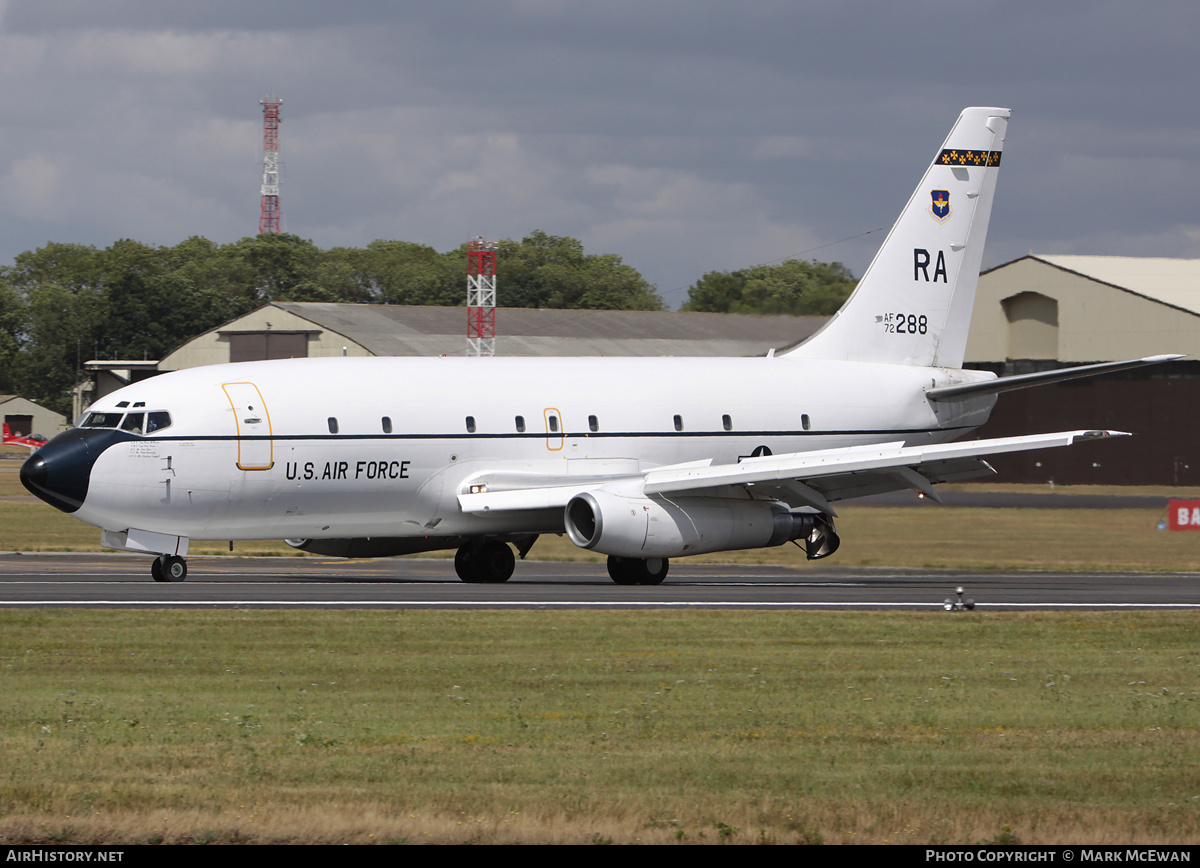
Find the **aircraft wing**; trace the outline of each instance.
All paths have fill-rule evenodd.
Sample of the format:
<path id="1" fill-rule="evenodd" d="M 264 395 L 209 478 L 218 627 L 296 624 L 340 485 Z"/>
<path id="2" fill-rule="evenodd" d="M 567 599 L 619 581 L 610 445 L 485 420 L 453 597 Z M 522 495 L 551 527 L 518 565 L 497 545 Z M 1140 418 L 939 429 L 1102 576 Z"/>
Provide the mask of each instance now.
<path id="1" fill-rule="evenodd" d="M 631 493 L 669 497 L 684 494 L 710 495 L 731 487 L 743 487 L 797 506 L 808 506 L 833 516 L 832 501 L 912 488 L 940 502 L 933 484 L 972 478 L 994 473 L 982 456 L 1069 445 L 1081 441 L 1128 435 L 1117 431 L 1081 430 L 1075 431 L 920 446 L 905 446 L 900 442 L 748 458 L 737 464 L 714 465 L 709 462 L 696 462 L 653 469 L 645 473 L 581 480 L 565 484 L 530 485 L 493 491 L 483 476 L 477 479 L 470 492 L 458 494 L 460 508 L 468 513 L 565 507 L 572 497 L 584 491 L 616 487 Z"/>

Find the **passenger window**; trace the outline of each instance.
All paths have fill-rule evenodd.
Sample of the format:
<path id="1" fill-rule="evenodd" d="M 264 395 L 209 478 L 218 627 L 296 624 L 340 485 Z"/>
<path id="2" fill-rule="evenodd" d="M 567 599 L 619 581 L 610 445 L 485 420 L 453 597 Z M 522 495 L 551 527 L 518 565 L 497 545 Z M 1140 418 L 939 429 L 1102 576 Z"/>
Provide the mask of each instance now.
<path id="1" fill-rule="evenodd" d="M 810 430 L 810 419 L 808 414 L 802 414 L 802 418 L 801 416 L 803 430 Z"/>
<path id="2" fill-rule="evenodd" d="M 526 430 L 526 425 L 524 417 L 518 414 L 515 418 L 515 428 L 518 433 L 524 433 Z"/>
<path id="3" fill-rule="evenodd" d="M 684 431 L 682 416 L 677 414 L 673 417 L 674 425 L 674 429 L 677 431 Z"/>
<path id="4" fill-rule="evenodd" d="M 589 415 L 588 419 L 589 427 L 590 432 L 598 432 L 599 428 L 597 416 L 593 415 Z"/>
<path id="5" fill-rule="evenodd" d="M 468 433 L 476 433 L 476 422 L 474 416 L 467 416 L 465 421 L 466 423 L 466 429 Z"/>
<path id="6" fill-rule="evenodd" d="M 157 411 L 148 413 L 146 433 L 151 433 L 171 426 L 171 418 L 169 413 L 165 411 Z"/>
<path id="7" fill-rule="evenodd" d="M 128 413 L 125 417 L 121 425 L 121 429 L 132 433 L 139 434 L 143 433 L 144 429 L 144 413 Z"/>
<path id="8" fill-rule="evenodd" d="M 389 434 L 392 433 L 392 422 L 390 417 L 384 416 L 381 420 L 382 427 L 383 433 Z"/>
<path id="9" fill-rule="evenodd" d="M 723 429 L 727 431 L 732 430 L 732 423 L 731 416 L 725 413 L 722 418 Z"/>
<path id="10" fill-rule="evenodd" d="M 339 430 L 338 420 L 334 417 L 329 417 L 327 421 L 328 421 L 328 429 L 331 434 L 337 434 Z"/>

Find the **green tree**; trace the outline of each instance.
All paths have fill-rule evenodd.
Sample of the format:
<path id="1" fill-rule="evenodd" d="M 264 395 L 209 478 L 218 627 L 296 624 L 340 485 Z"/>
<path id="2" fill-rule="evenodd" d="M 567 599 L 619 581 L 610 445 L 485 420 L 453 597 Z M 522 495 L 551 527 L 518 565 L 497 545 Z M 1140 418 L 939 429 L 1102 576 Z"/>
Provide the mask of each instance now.
<path id="1" fill-rule="evenodd" d="M 70 393 L 77 380 L 82 361 L 93 357 L 102 344 L 107 311 L 107 301 L 101 293 L 75 292 L 69 287 L 47 281 L 27 293 L 28 327 L 15 371 L 20 394 L 57 411 L 69 414 L 71 404 Z"/>
<path id="2" fill-rule="evenodd" d="M 235 264 L 240 266 L 238 280 L 240 291 L 252 293 L 259 301 L 294 301 L 297 295 L 313 295 L 313 290 L 310 286 L 321 252 L 312 242 L 290 234 L 268 233 L 244 238 L 229 247 L 229 251 Z"/>
<path id="3" fill-rule="evenodd" d="M 616 254 L 586 255 L 582 242 L 570 237 L 552 236 L 538 230 L 518 243 L 508 239 L 498 242 L 498 301 L 503 306 L 578 309 L 662 310 L 663 303 L 654 286 L 645 281 L 637 270 L 627 265 Z"/>
<path id="4" fill-rule="evenodd" d="M 25 304 L 23 299 L 0 274 L 0 394 L 9 394 L 17 391 L 17 377 L 16 372 L 20 350 L 20 337 L 25 319 Z"/>
<path id="5" fill-rule="evenodd" d="M 395 240 L 380 240 L 372 241 L 365 249 L 335 248 L 328 253 L 331 268 L 336 263 L 339 271 L 344 267 L 352 276 L 358 300 L 395 304 L 451 306 L 465 304 L 466 266 L 465 253 L 454 252 L 442 254 L 425 245 Z"/>
<path id="6" fill-rule="evenodd" d="M 70 413 L 70 389 L 75 385 L 81 361 L 106 345 L 104 325 L 108 306 L 104 283 L 104 256 L 92 246 L 52 243 L 40 249 L 19 254 L 11 267 L 4 270 L 3 282 L 20 300 L 22 310 L 15 339 L 19 348 L 7 378 L 19 394 L 60 412 Z"/>
<path id="7" fill-rule="evenodd" d="M 854 277 L 841 263 L 825 263 L 788 260 L 777 265 L 759 266 L 732 272 L 709 272 L 690 288 L 688 301 L 682 306 L 682 310 L 733 313 L 809 315 L 831 315 L 842 305 L 856 284 Z"/>

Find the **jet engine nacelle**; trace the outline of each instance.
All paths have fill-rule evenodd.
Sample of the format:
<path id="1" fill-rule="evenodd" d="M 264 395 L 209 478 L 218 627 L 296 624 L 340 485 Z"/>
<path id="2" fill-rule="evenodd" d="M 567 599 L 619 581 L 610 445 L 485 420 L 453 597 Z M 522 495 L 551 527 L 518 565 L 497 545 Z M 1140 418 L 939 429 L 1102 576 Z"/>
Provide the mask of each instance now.
<path id="1" fill-rule="evenodd" d="M 667 558 L 721 551 L 776 546 L 791 540 L 803 538 L 809 559 L 827 556 L 838 548 L 838 538 L 829 519 L 822 514 L 793 512 L 780 502 L 702 497 L 683 497 L 670 500 L 640 496 L 628 496 L 601 489 L 578 494 L 569 501 L 565 509 L 565 526 L 570 539 L 578 546 L 604 554 L 632 558 Z"/>

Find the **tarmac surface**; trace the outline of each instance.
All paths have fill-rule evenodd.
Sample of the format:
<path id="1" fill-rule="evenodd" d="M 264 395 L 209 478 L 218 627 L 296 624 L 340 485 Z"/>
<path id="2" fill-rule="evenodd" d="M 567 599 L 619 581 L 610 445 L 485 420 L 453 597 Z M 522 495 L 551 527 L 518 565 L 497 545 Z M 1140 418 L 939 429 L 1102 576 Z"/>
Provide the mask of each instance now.
<path id="1" fill-rule="evenodd" d="M 960 585 L 979 611 L 1200 608 L 1200 574 L 1006 572 L 1002 573 L 822 567 L 795 569 L 774 566 L 695 565 L 673 560 L 667 580 L 658 587 L 620 587 L 609 580 L 603 564 L 520 561 L 513 579 L 502 585 L 463 584 L 455 577 L 452 560 L 404 558 L 362 561 L 293 557 L 192 557 L 187 582 L 167 584 L 152 581 L 149 557 L 109 553 L 39 554 L 0 553 L 0 607 L 149 607 L 550 608 L 683 608 L 687 607 L 940 610 Z"/>

